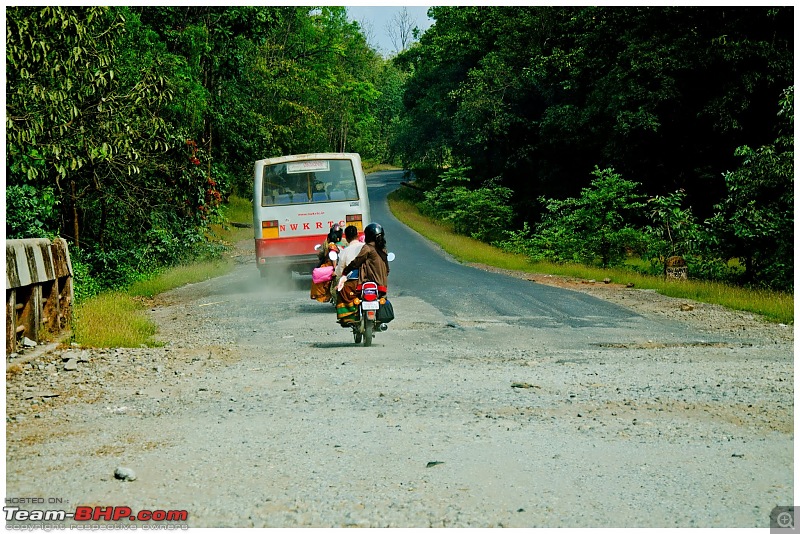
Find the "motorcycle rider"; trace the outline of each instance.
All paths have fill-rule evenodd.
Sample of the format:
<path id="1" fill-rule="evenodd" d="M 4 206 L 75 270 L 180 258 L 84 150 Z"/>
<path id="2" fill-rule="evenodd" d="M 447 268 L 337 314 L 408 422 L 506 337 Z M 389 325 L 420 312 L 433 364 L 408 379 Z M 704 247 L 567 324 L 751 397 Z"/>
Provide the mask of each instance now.
<path id="1" fill-rule="evenodd" d="M 344 267 L 357 256 L 364 245 L 363 241 L 359 240 L 357 227 L 351 225 L 346 227 L 344 235 L 347 244 L 339 255 L 334 274 L 334 280 L 336 284 L 334 288 L 336 301 L 337 321 L 345 327 L 358 310 L 353 301 L 356 295 L 356 288 L 358 284 L 358 269 L 353 270 L 348 275 L 343 276 Z"/>
<path id="2" fill-rule="evenodd" d="M 342 271 L 343 275 L 347 275 L 354 270 L 358 268 L 358 286 L 367 281 L 372 281 L 378 284 L 379 292 L 382 296 L 386 294 L 388 281 L 389 265 L 386 248 L 386 241 L 384 231 L 381 225 L 377 223 L 371 223 L 364 228 L 365 243 L 358 254 Z"/>
<path id="3" fill-rule="evenodd" d="M 336 265 L 334 281 L 338 282 L 342 274 L 344 267 L 357 256 L 365 242 L 359 240 L 357 227 L 350 225 L 345 228 L 344 235 L 346 244 L 339 255 Z M 357 271 L 352 271 L 349 276 L 354 279 L 357 277 Z"/>

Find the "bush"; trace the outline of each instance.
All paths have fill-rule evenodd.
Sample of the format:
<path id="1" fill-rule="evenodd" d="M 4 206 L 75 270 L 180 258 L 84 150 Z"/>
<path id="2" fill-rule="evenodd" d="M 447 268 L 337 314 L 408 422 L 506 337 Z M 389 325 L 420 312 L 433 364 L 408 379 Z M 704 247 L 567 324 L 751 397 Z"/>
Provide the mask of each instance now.
<path id="1" fill-rule="evenodd" d="M 592 173 L 596 178 L 592 180 L 590 187 L 583 189 L 579 197 L 562 200 L 552 199 L 541 199 L 546 213 L 531 239 L 532 259 L 560 262 L 574 261 L 587 264 L 598 262 L 604 267 L 623 263 L 631 250 L 640 250 L 643 246 L 643 235 L 640 229 L 633 226 L 632 222 L 639 218 L 643 205 L 642 196 L 635 191 L 639 184 L 622 178 L 611 169 L 597 169 Z"/>
<path id="2" fill-rule="evenodd" d="M 689 208 L 681 208 L 685 198 L 685 190 L 679 190 L 666 196 L 656 196 L 647 200 L 648 216 L 652 224 L 646 230 L 648 239 L 642 255 L 645 259 L 658 260 L 663 264 L 664 259 L 671 256 L 688 256 L 699 251 L 700 243 L 705 240 L 700 226 Z"/>
<path id="3" fill-rule="evenodd" d="M 51 230 L 55 225 L 56 208 L 57 202 L 53 189 L 49 187 L 45 187 L 38 190 L 30 185 L 25 184 L 21 185 L 11 185 L 6 188 L 6 239 L 51 238 L 53 234 Z"/>
<path id="4" fill-rule="evenodd" d="M 132 238 L 126 243 L 127 249 L 112 247 L 105 250 L 96 247 L 91 249 L 86 248 L 71 250 L 72 261 L 75 274 L 75 284 L 76 300 L 82 300 L 96 295 L 102 290 L 123 290 L 133 284 L 151 277 L 166 267 L 184 264 L 197 260 L 213 260 L 221 257 L 225 249 L 223 245 L 208 242 L 196 229 L 188 229 L 176 234 L 162 228 L 152 228 L 144 233 L 136 243 Z"/>
<path id="5" fill-rule="evenodd" d="M 505 230 L 502 234 L 502 238 L 491 243 L 494 246 L 506 252 L 524 255 L 534 257 L 538 251 L 532 238 L 532 232 L 528 222 L 525 221 L 521 230 Z"/>
<path id="6" fill-rule="evenodd" d="M 440 183 L 432 190 L 425 193 L 425 199 L 420 205 L 421 212 L 426 215 L 453 223 L 454 231 L 481 241 L 490 242 L 503 234 L 505 228 L 513 217 L 513 210 L 509 204 L 513 193 L 510 189 L 491 183 L 474 190 L 469 188 L 468 168 L 455 168 L 447 171 L 441 175 Z"/>
<path id="7" fill-rule="evenodd" d="M 100 293 L 102 286 L 91 274 L 91 266 L 84 259 L 79 250 L 74 250 L 70 252 L 70 260 L 73 272 L 73 286 L 75 303 L 79 304 Z"/>

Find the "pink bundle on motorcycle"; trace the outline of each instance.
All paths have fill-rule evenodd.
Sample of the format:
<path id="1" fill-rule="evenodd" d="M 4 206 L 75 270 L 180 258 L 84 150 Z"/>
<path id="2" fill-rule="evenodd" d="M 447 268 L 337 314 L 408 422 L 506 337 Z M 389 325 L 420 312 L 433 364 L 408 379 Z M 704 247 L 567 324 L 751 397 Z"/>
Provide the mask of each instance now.
<path id="1" fill-rule="evenodd" d="M 316 284 L 317 283 L 321 283 L 329 281 L 333 278 L 334 266 L 321 266 L 323 267 L 314 268 L 312 272 L 312 282 Z"/>

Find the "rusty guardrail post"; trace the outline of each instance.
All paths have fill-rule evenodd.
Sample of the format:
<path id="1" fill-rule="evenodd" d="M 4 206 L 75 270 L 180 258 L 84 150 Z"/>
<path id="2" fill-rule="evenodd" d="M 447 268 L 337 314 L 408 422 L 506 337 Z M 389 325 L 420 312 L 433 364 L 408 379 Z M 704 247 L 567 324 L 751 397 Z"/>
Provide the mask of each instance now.
<path id="1" fill-rule="evenodd" d="M 20 341 L 24 336 L 38 343 L 48 334 L 56 334 L 68 327 L 71 316 L 71 309 L 74 295 L 73 284 L 73 273 L 66 240 L 57 237 L 52 243 L 46 239 L 14 239 L 6 241 L 6 355 L 18 351 Z"/>

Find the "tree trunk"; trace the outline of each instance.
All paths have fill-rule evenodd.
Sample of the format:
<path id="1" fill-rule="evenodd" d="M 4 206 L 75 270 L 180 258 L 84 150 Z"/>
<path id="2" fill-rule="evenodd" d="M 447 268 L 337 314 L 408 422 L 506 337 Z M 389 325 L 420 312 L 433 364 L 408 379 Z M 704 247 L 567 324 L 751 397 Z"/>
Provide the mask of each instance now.
<path id="1" fill-rule="evenodd" d="M 79 222 L 77 204 L 77 198 L 75 182 L 74 180 L 70 180 L 71 190 L 72 214 L 73 226 L 74 246 L 76 250 L 80 248 L 79 239 Z"/>
<path id="2" fill-rule="evenodd" d="M 99 231 L 99 236 L 98 241 L 100 250 L 104 250 L 104 240 L 105 230 L 107 222 L 107 218 L 108 208 L 106 200 L 102 198 L 101 203 L 101 217 Z"/>

